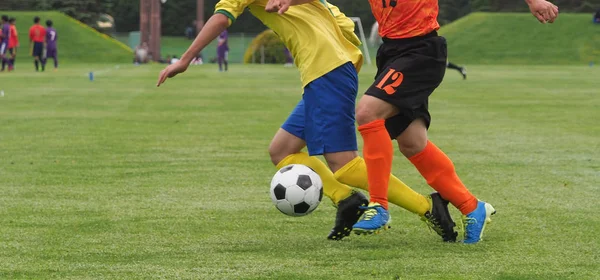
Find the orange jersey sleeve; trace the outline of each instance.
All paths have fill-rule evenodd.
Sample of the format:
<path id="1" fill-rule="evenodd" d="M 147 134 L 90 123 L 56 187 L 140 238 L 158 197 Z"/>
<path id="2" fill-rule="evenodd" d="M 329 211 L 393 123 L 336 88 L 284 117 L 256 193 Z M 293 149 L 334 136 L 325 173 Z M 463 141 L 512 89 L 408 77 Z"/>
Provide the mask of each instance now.
<path id="1" fill-rule="evenodd" d="M 379 25 L 379 33 L 381 37 L 393 39 L 408 38 L 422 36 L 439 29 L 439 25 L 437 18 L 439 11 L 438 0 L 369 0 L 372 12 Z"/>

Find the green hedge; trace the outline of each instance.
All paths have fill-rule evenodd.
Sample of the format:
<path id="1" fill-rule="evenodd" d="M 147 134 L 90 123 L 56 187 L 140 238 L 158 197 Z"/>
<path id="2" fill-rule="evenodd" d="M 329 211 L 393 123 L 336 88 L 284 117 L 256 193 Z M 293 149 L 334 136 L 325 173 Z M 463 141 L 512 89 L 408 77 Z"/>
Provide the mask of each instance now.
<path id="1" fill-rule="evenodd" d="M 283 43 L 275 33 L 271 30 L 265 30 L 254 38 L 244 55 L 244 63 L 261 63 L 261 49 L 264 45 L 264 63 L 269 64 L 284 64 L 286 60 L 284 51 L 285 47 Z"/>

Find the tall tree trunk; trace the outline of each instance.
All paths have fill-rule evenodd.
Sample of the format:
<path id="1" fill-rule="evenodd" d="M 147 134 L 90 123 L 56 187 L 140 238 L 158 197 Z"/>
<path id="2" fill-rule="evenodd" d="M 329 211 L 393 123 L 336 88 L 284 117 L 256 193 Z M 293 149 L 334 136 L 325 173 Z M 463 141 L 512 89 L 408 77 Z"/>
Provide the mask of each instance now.
<path id="1" fill-rule="evenodd" d="M 203 27 L 204 25 L 204 0 L 197 0 L 197 10 L 196 29 L 198 33 Z"/>

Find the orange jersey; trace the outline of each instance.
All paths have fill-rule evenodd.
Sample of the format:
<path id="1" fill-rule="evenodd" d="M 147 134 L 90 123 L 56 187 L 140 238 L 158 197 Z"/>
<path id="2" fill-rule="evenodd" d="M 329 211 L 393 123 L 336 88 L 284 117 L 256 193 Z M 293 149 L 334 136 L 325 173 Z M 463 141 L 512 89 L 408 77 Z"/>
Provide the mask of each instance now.
<path id="1" fill-rule="evenodd" d="M 46 32 L 44 27 L 38 24 L 35 24 L 30 28 L 29 35 L 31 41 L 36 42 L 42 42 L 42 44 L 45 40 Z"/>
<path id="2" fill-rule="evenodd" d="M 437 20 L 439 9 L 438 0 L 369 0 L 370 5 L 374 16 L 379 25 L 379 33 L 382 38 L 398 39 L 415 37 L 425 35 L 439 29 L 439 24 Z"/>
<path id="3" fill-rule="evenodd" d="M 10 33 L 9 44 L 9 48 L 13 48 L 17 46 L 19 43 L 18 39 L 18 35 L 17 30 L 15 25 L 11 25 L 10 28 L 11 32 Z"/>

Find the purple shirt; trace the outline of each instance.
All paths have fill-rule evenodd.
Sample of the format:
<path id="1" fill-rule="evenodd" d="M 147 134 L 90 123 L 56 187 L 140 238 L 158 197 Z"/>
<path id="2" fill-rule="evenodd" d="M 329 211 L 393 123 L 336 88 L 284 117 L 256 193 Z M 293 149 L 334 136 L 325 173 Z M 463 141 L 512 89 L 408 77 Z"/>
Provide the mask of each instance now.
<path id="1" fill-rule="evenodd" d="M 51 27 L 48 27 L 46 30 L 46 38 L 47 48 L 55 49 L 57 45 L 56 46 L 57 38 L 57 33 L 55 29 Z"/>
<path id="2" fill-rule="evenodd" d="M 2 40 L 0 40 L 0 42 L 4 43 L 8 43 L 10 35 L 10 24 L 6 23 L 2 25 Z"/>
<path id="3" fill-rule="evenodd" d="M 218 49 L 222 51 L 227 51 L 229 50 L 228 45 L 228 32 L 229 31 L 225 30 L 219 35 L 218 40 L 219 38 L 219 42 L 223 42 L 222 44 L 218 46 Z"/>

